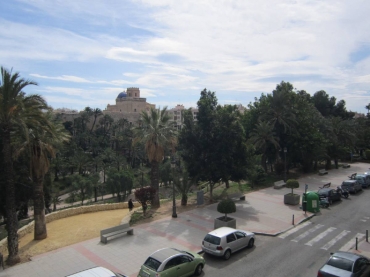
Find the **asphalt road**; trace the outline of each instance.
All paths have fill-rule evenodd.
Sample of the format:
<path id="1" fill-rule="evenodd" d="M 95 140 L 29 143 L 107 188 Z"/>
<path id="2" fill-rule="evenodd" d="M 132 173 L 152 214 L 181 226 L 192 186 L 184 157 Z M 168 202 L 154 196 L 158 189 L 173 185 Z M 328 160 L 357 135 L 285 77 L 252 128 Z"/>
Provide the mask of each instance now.
<path id="1" fill-rule="evenodd" d="M 323 209 L 303 227 L 297 231 L 285 237 L 282 235 L 277 237 L 257 236 L 255 246 L 251 249 L 244 249 L 234 254 L 228 261 L 205 254 L 206 264 L 204 271 L 203 276 L 238 276 L 242 277 L 249 276 L 257 277 L 261 276 L 288 277 L 286 276 L 301 277 L 316 276 L 319 269 L 326 261 L 330 257 L 330 252 L 334 252 L 355 243 L 355 237 L 364 238 L 367 229 L 370 229 L 370 189 L 368 189 L 335 203 L 327 209 Z"/>

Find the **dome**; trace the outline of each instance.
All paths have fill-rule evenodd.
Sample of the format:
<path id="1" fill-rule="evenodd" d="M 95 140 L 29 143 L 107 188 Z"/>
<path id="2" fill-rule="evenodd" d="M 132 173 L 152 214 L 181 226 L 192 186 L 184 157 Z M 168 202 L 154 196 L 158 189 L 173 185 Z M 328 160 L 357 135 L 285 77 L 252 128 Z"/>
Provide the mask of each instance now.
<path id="1" fill-rule="evenodd" d="M 118 98 L 121 99 L 119 98 L 123 98 L 127 97 L 127 93 L 123 91 L 124 92 L 118 93 L 120 94 L 116 97 Z"/>

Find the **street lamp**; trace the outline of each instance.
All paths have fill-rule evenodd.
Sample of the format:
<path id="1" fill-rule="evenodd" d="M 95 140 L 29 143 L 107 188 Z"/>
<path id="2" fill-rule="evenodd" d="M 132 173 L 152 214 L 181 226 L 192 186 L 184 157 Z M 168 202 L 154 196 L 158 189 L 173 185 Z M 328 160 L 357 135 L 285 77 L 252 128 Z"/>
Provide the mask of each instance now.
<path id="1" fill-rule="evenodd" d="M 173 187 L 173 207 L 172 218 L 177 218 L 176 208 L 175 191 L 174 174 L 175 163 L 175 159 L 173 158 L 171 162 L 171 166 L 173 175 L 172 179 Z"/>
<path id="2" fill-rule="evenodd" d="M 288 181 L 286 179 L 286 157 L 287 149 L 285 146 L 283 150 L 284 152 L 284 182 Z"/>

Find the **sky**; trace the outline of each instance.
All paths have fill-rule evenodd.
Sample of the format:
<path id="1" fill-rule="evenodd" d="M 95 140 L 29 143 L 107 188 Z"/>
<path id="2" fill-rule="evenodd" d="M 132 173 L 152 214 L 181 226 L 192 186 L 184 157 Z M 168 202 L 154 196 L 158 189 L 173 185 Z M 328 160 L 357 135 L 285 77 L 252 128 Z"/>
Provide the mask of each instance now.
<path id="1" fill-rule="evenodd" d="M 282 0 L 181 0 L 108 0 L 8 0 L 0 2 L 0 65 L 19 73 L 24 78 L 38 82 L 38 86 L 28 86 L 24 91 L 28 94 L 41 94 L 52 108 L 64 108 L 82 110 L 86 107 L 105 109 L 108 104 L 114 104 L 118 94 L 130 87 L 139 87 L 143 98 L 158 107 L 182 105 L 195 108 L 201 91 L 205 88 L 216 93 L 219 104 L 241 104 L 245 106 L 263 94 L 271 93 L 281 81 L 289 82 L 298 90 L 304 90 L 312 95 L 319 90 L 325 90 L 328 95 L 345 101 L 347 110 L 366 113 L 365 106 L 370 103 L 370 0 L 302 0 L 298 1 Z"/>

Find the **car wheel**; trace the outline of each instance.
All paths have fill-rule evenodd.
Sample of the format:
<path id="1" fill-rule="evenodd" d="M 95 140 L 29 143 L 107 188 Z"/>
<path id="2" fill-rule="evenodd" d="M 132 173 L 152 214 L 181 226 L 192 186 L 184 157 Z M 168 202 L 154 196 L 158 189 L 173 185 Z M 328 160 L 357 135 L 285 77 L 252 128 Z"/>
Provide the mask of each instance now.
<path id="1" fill-rule="evenodd" d="M 224 259 L 227 260 L 229 259 L 231 255 L 231 251 L 229 250 L 227 250 L 224 254 Z"/>
<path id="2" fill-rule="evenodd" d="M 248 246 L 248 248 L 252 248 L 254 245 L 254 240 L 252 237 L 249 241 Z"/>
<path id="3" fill-rule="evenodd" d="M 202 272 L 203 266 L 204 265 L 200 264 L 196 267 L 194 274 L 196 276 L 200 276 Z"/>

